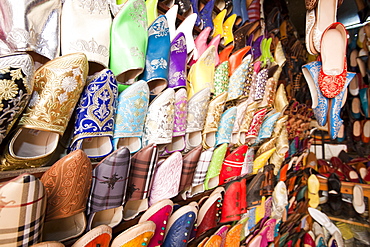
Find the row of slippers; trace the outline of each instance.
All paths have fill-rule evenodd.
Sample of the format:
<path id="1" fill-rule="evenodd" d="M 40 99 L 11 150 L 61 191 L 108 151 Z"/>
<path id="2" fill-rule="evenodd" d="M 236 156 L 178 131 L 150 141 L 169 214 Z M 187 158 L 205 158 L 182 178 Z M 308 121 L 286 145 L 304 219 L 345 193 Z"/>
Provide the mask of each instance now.
<path id="1" fill-rule="evenodd" d="M 174 153 L 165 160 L 157 162 L 156 146 L 151 144 L 131 157 L 128 148 L 120 148 L 105 159 L 92 170 L 91 162 L 83 151 L 77 150 L 62 158 L 47 170 L 39 180 L 31 175 L 22 175 L 3 184 L 1 188 L 3 207 L 2 215 L 11 210 L 6 214 L 10 221 L 15 215 L 22 216 L 33 210 L 38 212 L 22 219 L 28 221 L 24 225 L 31 227 L 34 222 L 38 222 L 37 228 L 42 226 L 41 222 L 45 219 L 45 238 L 52 240 L 64 240 L 79 235 L 86 227 L 91 228 L 102 223 L 114 226 L 125 220 L 133 219 L 141 212 L 147 210 L 148 205 L 153 205 L 160 200 L 177 196 L 179 192 L 185 193 L 179 197 L 186 200 L 186 194 L 193 184 L 199 189 L 193 195 L 212 189 L 225 182 L 228 178 L 240 176 L 246 155 L 247 146 L 240 148 L 228 155 L 224 161 L 227 145 L 222 145 L 212 153 L 212 149 L 202 153 L 206 156 L 202 160 L 201 146 L 191 151 L 183 158 L 179 152 Z M 258 201 L 261 187 L 266 195 L 272 194 L 273 174 L 273 165 L 268 165 L 254 177 L 247 193 L 246 188 L 246 182 L 233 182 L 226 191 L 229 207 L 224 207 L 227 215 L 233 214 L 238 215 L 242 214 L 235 205 L 241 205 L 241 202 L 236 202 L 235 193 L 250 195 L 248 201 Z M 18 220 L 8 225 L 19 230 L 14 224 L 19 224 Z M 266 159 L 257 164 L 262 167 L 266 163 Z M 27 197 L 21 197 L 25 193 L 30 195 Z M 87 222 L 85 216 L 85 209 L 88 216 Z M 34 230 L 36 239 L 38 232 Z M 16 230 L 13 234 L 20 234 Z M 240 192 L 243 187 L 245 192 Z M 27 227 L 23 231 L 29 231 Z"/>
<path id="2" fill-rule="evenodd" d="M 270 135 L 275 122 L 288 104 L 285 93 L 284 86 L 280 85 L 275 97 L 276 84 L 272 77 L 267 80 L 268 70 L 262 69 L 251 82 L 249 96 L 242 103 L 223 112 L 229 94 L 225 90 L 210 101 L 210 87 L 203 88 L 187 101 L 186 89 L 180 88 L 176 92 L 170 87 L 152 101 L 149 107 L 149 91 L 146 81 L 138 81 L 120 94 L 117 115 L 117 83 L 111 70 L 104 70 L 92 77 L 84 90 L 87 67 L 86 57 L 81 53 L 76 53 L 54 59 L 37 70 L 33 76 L 30 56 L 23 54 L 14 54 L 1 58 L 7 67 L 2 70 L 5 76 L 9 78 L 4 86 L 9 89 L 9 93 L 3 93 L 2 97 L 7 100 L 7 107 L 3 107 L 3 139 L 26 106 L 25 111 L 19 122 L 17 131 L 10 142 L 2 161 L 2 169 L 7 170 L 40 166 L 46 164 L 54 152 L 60 139 L 64 132 L 80 97 L 76 116 L 75 129 L 72 137 L 71 150 L 83 148 L 90 158 L 102 158 L 121 145 L 128 146 L 133 153 L 142 148 L 141 137 L 144 133 L 143 142 L 145 146 L 149 143 L 166 144 L 173 143 L 172 148 L 167 148 L 171 152 L 184 150 L 186 145 L 189 151 L 202 142 L 201 134 L 203 134 L 203 145 L 207 148 L 230 141 L 231 131 L 235 134 L 235 144 L 241 145 L 246 142 L 246 138 L 251 131 L 251 140 L 258 138 L 258 131 L 269 106 L 274 104 L 275 110 L 270 112 L 265 122 L 270 125 Z M 237 69 L 233 75 L 238 75 L 235 80 L 244 81 L 246 75 L 242 73 L 247 67 L 256 68 L 256 64 L 247 59 Z M 216 134 L 220 125 L 226 131 L 219 139 Z M 35 78 L 32 97 L 26 108 L 33 84 L 32 78 Z M 13 107 L 17 109 L 16 113 L 11 115 Z M 230 85 L 230 89 L 235 89 L 237 85 Z M 32 148 L 33 154 L 28 153 Z M 22 61 L 22 65 L 17 64 Z M 238 124 L 234 124 L 236 119 Z M 268 89 L 265 93 L 264 88 Z"/>
<path id="3" fill-rule="evenodd" d="M 239 218 L 223 217 L 225 203 L 231 204 L 227 201 L 235 197 L 234 191 L 228 194 L 229 187 L 224 188 L 218 187 L 208 196 L 204 197 L 198 202 L 191 202 L 184 206 L 174 205 L 172 201 L 167 199 L 159 201 L 151 206 L 140 218 L 137 225 L 133 226 L 116 236 L 110 245 L 112 234 L 112 228 L 106 225 L 98 225 L 76 241 L 73 246 L 78 247 L 93 244 L 100 244 L 100 246 L 177 246 L 187 246 L 188 242 L 196 239 L 198 246 L 245 246 L 266 246 L 270 243 L 277 245 L 299 246 L 300 241 L 309 246 L 343 246 L 343 240 L 338 229 L 325 214 L 313 208 L 308 209 L 310 216 L 316 221 L 312 225 L 312 232 L 309 216 L 304 212 L 307 210 L 305 202 L 300 204 L 289 217 L 282 215 L 285 207 L 289 205 L 287 195 L 287 188 L 282 180 L 276 185 L 272 196 L 261 202 L 261 206 L 253 207 L 242 217 L 239 213 Z M 57 244 L 57 242 L 43 242 L 36 246 L 50 245 Z M 31 239 L 30 243 L 36 243 L 41 240 Z M 211 237 L 207 232 L 214 232 Z M 238 224 L 229 225 L 233 221 Z M 221 228 L 219 224 L 224 224 Z M 58 246 L 63 246 L 60 242 Z"/>

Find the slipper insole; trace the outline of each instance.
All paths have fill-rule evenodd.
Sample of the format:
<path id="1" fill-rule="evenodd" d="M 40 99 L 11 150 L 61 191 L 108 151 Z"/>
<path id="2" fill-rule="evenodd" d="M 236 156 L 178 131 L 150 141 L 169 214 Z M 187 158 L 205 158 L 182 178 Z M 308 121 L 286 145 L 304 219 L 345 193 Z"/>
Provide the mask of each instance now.
<path id="1" fill-rule="evenodd" d="M 59 134 L 51 132 L 25 128 L 21 128 L 19 134 L 16 138 L 13 145 L 13 151 L 15 155 L 19 157 L 30 158 L 47 155 L 52 153 L 56 149 L 59 139 Z"/>
<path id="2" fill-rule="evenodd" d="M 330 29 L 323 35 L 322 40 L 321 54 L 322 56 L 322 69 L 326 75 L 336 75 L 341 74 L 344 68 L 344 62 L 346 47 L 342 35 L 338 30 L 334 29 Z"/>

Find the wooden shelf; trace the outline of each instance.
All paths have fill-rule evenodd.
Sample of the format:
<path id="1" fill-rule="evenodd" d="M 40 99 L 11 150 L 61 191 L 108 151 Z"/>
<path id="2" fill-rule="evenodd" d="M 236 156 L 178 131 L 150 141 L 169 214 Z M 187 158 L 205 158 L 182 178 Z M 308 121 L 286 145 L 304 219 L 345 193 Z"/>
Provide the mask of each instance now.
<path id="1" fill-rule="evenodd" d="M 370 185 L 368 184 L 362 184 L 358 183 L 348 182 L 341 181 L 341 193 L 344 194 L 353 194 L 353 189 L 354 185 L 358 184 L 358 185 L 362 186 L 363 190 L 364 197 L 368 197 L 368 203 L 369 219 L 368 217 L 369 222 L 370 222 Z M 335 221 L 338 221 L 347 223 L 360 226 L 364 226 L 365 227 L 370 228 L 370 223 L 366 223 L 363 223 L 349 220 L 338 217 L 330 216 L 329 218 Z M 327 180 L 326 178 L 318 177 L 319 183 L 320 181 L 320 185 L 319 189 L 321 190 L 328 191 Z"/>

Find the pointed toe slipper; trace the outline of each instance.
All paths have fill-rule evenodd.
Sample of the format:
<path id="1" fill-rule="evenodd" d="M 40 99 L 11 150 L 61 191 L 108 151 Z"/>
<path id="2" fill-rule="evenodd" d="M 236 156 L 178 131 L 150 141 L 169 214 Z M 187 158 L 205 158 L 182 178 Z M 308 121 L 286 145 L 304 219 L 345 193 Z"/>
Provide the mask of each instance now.
<path id="1" fill-rule="evenodd" d="M 127 186 L 126 199 L 126 203 L 124 207 L 123 216 L 123 220 L 128 220 L 132 219 L 137 216 L 141 212 L 147 210 L 148 206 L 148 200 L 150 187 L 152 182 L 158 158 L 157 145 L 151 144 L 140 150 L 131 157 L 131 164 L 128 182 Z"/>
<path id="2" fill-rule="evenodd" d="M 169 62 L 168 87 L 173 88 L 186 87 L 186 76 L 187 72 L 186 67 L 187 54 L 186 49 L 186 42 L 185 37 L 183 33 L 179 33 L 170 44 L 170 55 Z"/>
<path id="3" fill-rule="evenodd" d="M 207 149 L 211 147 L 214 147 L 216 143 L 216 134 L 221 116 L 223 111 L 224 106 L 226 102 L 227 94 L 227 92 L 225 92 L 211 100 L 207 111 L 207 115 L 205 120 L 204 127 L 202 134 L 202 141 L 203 147 Z"/>
<path id="4" fill-rule="evenodd" d="M 228 144 L 224 143 L 215 149 L 212 156 L 211 162 L 208 168 L 204 182 L 204 186 L 205 190 L 208 190 L 217 187 L 219 184 L 219 176 L 222 166 L 222 164 L 226 154 Z"/>
<path id="5" fill-rule="evenodd" d="M 125 194 L 126 192 L 130 166 L 130 151 L 125 147 L 121 147 L 101 161 L 93 170 L 93 176 L 92 185 L 87 205 L 88 225 L 88 230 L 89 230 L 99 225 L 107 225 L 112 228 L 116 226 L 121 222 L 123 215 L 123 208 L 122 206 L 125 202 Z"/>
<path id="6" fill-rule="evenodd" d="M 186 132 L 185 136 L 186 148 L 186 152 L 196 147 L 202 143 L 202 138 L 201 133 L 204 126 L 210 99 L 210 88 L 205 88 L 197 93 L 191 98 L 189 99 L 188 103 L 188 107 L 186 125 Z"/>
<path id="7" fill-rule="evenodd" d="M 212 148 L 202 151 L 202 152 L 198 161 L 197 164 L 193 178 L 191 186 L 191 191 L 188 196 L 190 197 L 200 193 L 204 191 L 204 184 L 203 184 L 212 158 L 214 150 L 214 148 Z"/>
<path id="8" fill-rule="evenodd" d="M 94 75 L 94 76 L 88 83 L 81 95 L 80 101 L 76 109 L 76 118 L 74 131 L 70 147 L 71 150 L 82 149 L 87 154 L 89 158 L 98 159 L 106 156 L 113 151 L 112 139 L 113 135 L 114 117 L 117 105 L 118 90 L 116 81 L 112 71 L 106 69 Z"/>
<path id="9" fill-rule="evenodd" d="M 92 166 L 90 161 L 86 154 L 81 150 L 76 150 L 63 157 L 54 164 L 42 175 L 41 180 L 45 188 L 47 196 L 47 205 L 43 235 L 45 241 L 55 240 L 58 241 L 64 241 L 81 235 L 84 231 L 87 224 L 85 214 L 86 205 L 92 180 Z"/>
<path id="10" fill-rule="evenodd" d="M 89 7 L 86 5 L 71 0 L 63 1 L 60 30 L 61 34 L 61 54 L 63 55 L 77 52 L 81 52 L 85 53 L 89 62 L 89 74 L 91 75 L 108 67 L 109 61 L 110 37 L 110 31 L 112 23 L 112 18 L 108 2 L 101 2 L 93 7 Z"/>
<path id="11" fill-rule="evenodd" d="M 149 205 L 152 205 L 157 202 L 164 199 L 169 199 L 177 195 L 178 193 L 180 182 L 182 167 L 183 163 L 182 156 L 180 152 L 175 152 L 169 156 L 166 160 L 157 167 L 153 180 L 150 192 Z"/>
<path id="12" fill-rule="evenodd" d="M 175 96 L 175 100 L 174 107 L 175 105 L 174 120 L 174 125 L 172 137 L 172 142 L 167 145 L 166 146 L 165 153 L 172 153 L 176 151 L 183 151 L 185 148 L 185 134 L 186 130 L 187 110 L 188 109 L 187 102 L 187 96 L 186 89 L 182 88 L 181 88 L 176 91 Z"/>
<path id="13" fill-rule="evenodd" d="M 210 88 L 211 92 L 214 93 L 214 84 L 215 62 L 215 46 L 211 45 L 200 57 L 196 63 L 192 65 L 189 71 L 187 79 L 187 90 L 189 99 L 196 93 L 205 88 Z"/>
<path id="14" fill-rule="evenodd" d="M 148 29 L 148 44 L 146 52 L 146 56 L 145 67 L 143 73 L 140 77 L 140 79 L 147 81 L 150 91 L 151 95 L 157 95 L 161 92 L 167 87 L 168 83 L 169 60 L 170 56 L 170 37 L 167 19 L 164 15 L 160 15 L 150 26 Z"/>
<path id="15" fill-rule="evenodd" d="M 132 154 L 140 150 L 142 146 L 142 139 L 145 117 L 147 113 L 149 101 L 149 88 L 146 82 L 141 80 L 136 82 L 121 93 L 118 97 L 118 104 L 116 113 L 115 118 L 115 122 L 113 137 L 113 145 L 115 150 L 123 146 L 127 147 Z"/>
<path id="16" fill-rule="evenodd" d="M 229 178 L 237 177 L 237 176 L 241 175 L 242 167 L 243 164 L 245 159 L 248 148 L 248 146 L 247 145 L 243 145 L 241 146 L 240 146 L 231 153 L 225 157 L 225 159 L 223 162 L 220 174 L 220 185 L 224 184 Z"/>
<path id="17" fill-rule="evenodd" d="M 238 107 L 234 106 L 225 111 L 221 116 L 220 122 L 216 133 L 216 141 L 215 145 L 218 146 L 224 143 L 230 143 L 231 141 L 231 137 L 237 112 L 237 108 Z"/>
<path id="18" fill-rule="evenodd" d="M 198 146 L 185 155 L 183 157 L 183 165 L 182 169 L 180 182 L 179 191 L 183 193 L 182 196 L 185 201 L 186 199 L 186 194 L 190 191 L 192 182 L 195 174 L 195 171 L 203 149 L 201 145 Z"/>
<path id="19" fill-rule="evenodd" d="M 175 105 L 174 107 L 175 99 L 175 92 L 173 88 L 168 88 L 160 94 L 150 103 L 145 121 L 144 127 L 143 144 L 145 146 L 151 143 L 160 144 L 167 144 L 171 142 L 172 138 L 174 122 L 174 115 Z"/>
<path id="20" fill-rule="evenodd" d="M 131 84 L 135 78 L 143 72 L 145 64 L 146 51 L 148 43 L 147 18 L 147 12 L 144 0 L 128 0 L 121 8 L 113 20 L 111 28 L 110 59 L 110 68 L 116 77 L 118 82 L 122 84 L 124 83 Z M 135 35 L 131 35 L 127 37 L 126 33 L 135 33 Z"/>

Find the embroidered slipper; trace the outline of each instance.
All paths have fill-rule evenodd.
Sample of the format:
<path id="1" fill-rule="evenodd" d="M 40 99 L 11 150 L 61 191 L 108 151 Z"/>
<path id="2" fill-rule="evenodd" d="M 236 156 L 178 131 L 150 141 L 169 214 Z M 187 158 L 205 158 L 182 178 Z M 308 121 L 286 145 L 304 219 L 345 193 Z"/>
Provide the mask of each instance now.
<path id="1" fill-rule="evenodd" d="M 211 147 L 214 147 L 216 143 L 216 134 L 220 120 L 226 101 L 227 96 L 227 92 L 224 92 L 211 100 L 207 111 L 207 115 L 205 120 L 204 127 L 202 134 L 202 140 L 203 138 L 202 144 L 205 149 L 207 149 Z"/>
<path id="2" fill-rule="evenodd" d="M 173 88 L 186 87 L 186 77 L 187 79 L 186 70 L 186 61 L 187 57 L 185 37 L 183 33 L 179 33 L 172 41 L 170 45 L 170 56 L 169 60 L 168 85 L 169 88 Z"/>
<path id="3" fill-rule="evenodd" d="M 179 191 L 180 180 L 183 163 L 182 156 L 180 152 L 175 152 L 171 155 L 166 159 L 165 159 L 163 163 L 157 165 L 157 168 L 155 173 L 150 191 L 149 204 L 150 206 L 161 200 L 171 198 L 177 195 Z"/>
<path id="4" fill-rule="evenodd" d="M 203 129 L 206 117 L 209 104 L 210 96 L 210 88 L 204 88 L 193 96 L 193 97 L 189 99 L 188 104 L 188 109 L 186 125 L 186 132 L 185 137 L 186 147 L 185 152 L 187 152 L 201 144 L 202 140 L 201 133 Z"/>
<path id="5" fill-rule="evenodd" d="M 20 120 L 18 126 L 19 128 L 6 149 L 2 162 L 2 170 L 11 170 L 30 167 L 38 167 L 47 164 L 50 160 L 57 147 L 60 138 L 64 133 L 85 84 L 88 69 L 88 65 L 86 57 L 83 53 L 75 53 L 59 57 L 46 63 L 35 72 L 34 90 L 31 99 Z"/>
<path id="6" fill-rule="evenodd" d="M 228 89 L 229 79 L 228 73 L 229 69 L 229 61 L 224 61 L 216 67 L 215 71 L 214 80 L 214 88 L 215 86 L 213 97 L 215 97 L 226 91 L 227 93 Z"/>
<path id="7" fill-rule="evenodd" d="M 0 238 L 2 243 L 8 243 L 4 245 L 15 246 L 30 246 L 39 242 L 42 240 L 42 230 L 44 225 L 44 221 L 46 209 L 46 200 L 47 200 L 44 187 L 40 180 L 29 174 L 23 174 L 13 179 L 1 184 L 0 191 L 0 196 L 1 206 L 0 215 L 1 219 L 0 224 Z"/>
<path id="8" fill-rule="evenodd" d="M 7 12 L 6 14 L 0 17 L 0 23 L 9 23 L 1 29 L 5 32 L 0 39 L 2 49 L 1 54 L 8 54 L 16 52 L 28 52 L 33 58 L 33 60 L 42 64 L 59 56 L 60 54 L 60 34 L 62 1 L 51 1 L 46 4 L 40 3 L 31 7 L 29 6 L 29 2 L 24 2 L 8 2 L 6 6 Z M 13 21 L 9 22 L 9 20 L 19 20 L 17 21 Z"/>
<path id="9" fill-rule="evenodd" d="M 200 57 L 196 63 L 192 65 L 189 71 L 187 79 L 187 91 L 189 100 L 194 94 L 205 88 L 210 88 L 212 94 L 214 91 L 214 83 L 215 61 L 215 46 L 211 45 Z"/>
<path id="10" fill-rule="evenodd" d="M 139 78 L 147 81 L 150 91 L 151 95 L 157 95 L 161 92 L 166 88 L 168 83 L 168 79 L 170 51 L 170 36 L 169 32 L 167 19 L 164 15 L 160 15 L 151 25 L 148 29 L 148 44 L 146 52 L 146 56 L 145 67 L 143 73 Z"/>
<path id="11" fill-rule="evenodd" d="M 179 88 L 175 94 L 175 100 L 174 107 L 175 105 L 174 118 L 174 125 L 171 143 L 167 144 L 166 148 L 164 153 L 172 153 L 176 151 L 183 151 L 185 148 L 185 134 L 186 130 L 187 108 L 187 94 L 186 89 L 182 88 Z"/>
<path id="12" fill-rule="evenodd" d="M 126 203 L 124 207 L 123 216 L 123 220 L 128 220 L 132 219 L 137 216 L 141 212 L 147 210 L 148 206 L 148 202 L 149 192 L 158 158 L 157 147 L 155 144 L 150 144 L 143 148 L 136 153 L 131 157 L 131 162 L 130 173 L 127 186 L 126 199 Z"/>
<path id="13" fill-rule="evenodd" d="M 235 106 L 226 110 L 221 116 L 220 122 L 216 134 L 216 141 L 215 145 L 218 146 L 224 143 L 230 143 L 231 141 L 231 137 L 237 112 L 237 107 Z"/>
<path id="14" fill-rule="evenodd" d="M 146 82 L 142 80 L 136 82 L 121 93 L 118 97 L 118 105 L 115 118 L 115 122 L 113 138 L 113 145 L 115 150 L 123 146 L 125 146 L 129 149 L 132 154 L 140 150 L 142 146 L 142 139 L 145 117 L 147 113 L 149 101 L 149 88 Z"/>
<path id="15" fill-rule="evenodd" d="M 70 147 L 71 150 L 81 149 L 86 153 L 89 158 L 96 159 L 103 158 L 113 151 L 113 146 L 111 140 L 113 136 L 114 116 L 117 105 L 117 98 L 118 94 L 117 83 L 111 70 L 105 69 L 95 75 L 89 80 L 85 89 L 81 95 L 79 103 L 76 109 L 76 118 L 74 131 Z"/>
<path id="16" fill-rule="evenodd" d="M 104 1 L 94 5 L 84 4 L 71 0 L 67 0 L 63 2 L 61 18 L 60 34 L 61 38 L 60 42 L 61 46 L 61 54 L 64 55 L 77 52 L 82 52 L 86 55 L 89 62 L 89 74 L 91 75 L 108 67 L 109 61 L 110 37 L 110 30 L 112 23 L 112 18 L 108 2 Z"/>
<path id="17" fill-rule="evenodd" d="M 125 147 L 121 147 L 101 161 L 93 170 L 93 175 L 92 186 L 87 204 L 88 226 L 88 230 L 89 230 L 99 225 L 107 225 L 113 228 L 121 222 L 123 216 L 122 214 L 123 208 L 122 206 L 125 202 L 125 196 L 130 167 L 130 151 Z"/>
<path id="18" fill-rule="evenodd" d="M 151 143 L 160 144 L 167 144 L 171 142 L 172 138 L 174 122 L 174 115 L 175 105 L 174 107 L 175 99 L 175 93 L 173 88 L 167 88 L 150 103 L 144 126 L 143 145 L 145 146 Z"/>
<path id="19" fill-rule="evenodd" d="M 45 218 L 45 224 L 42 238 L 46 241 L 54 240 L 59 241 L 64 241 L 72 238 L 77 237 L 83 233 L 86 227 L 86 220 L 84 212 L 85 210 L 92 179 L 92 166 L 90 161 L 86 154 L 81 150 L 76 150 L 65 156 L 52 165 L 41 177 L 41 181 L 44 185 L 47 197 L 47 206 Z"/>
<path id="20" fill-rule="evenodd" d="M 230 143 L 234 145 L 238 144 L 241 124 L 242 124 L 248 106 L 248 102 L 246 100 L 235 106 L 237 107 L 237 111 L 236 115 L 232 132 L 231 139 Z"/>
<path id="21" fill-rule="evenodd" d="M 110 57 L 110 67 L 119 83 L 124 83 L 131 84 L 135 78 L 143 72 L 145 64 L 145 59 L 148 42 L 147 19 L 147 13 L 144 0 L 128 0 L 121 8 L 113 20 L 111 30 Z M 135 33 L 135 35 L 131 35 L 127 37 L 126 33 Z"/>
<path id="22" fill-rule="evenodd" d="M 0 105 L 0 145 L 11 129 L 20 115 L 27 105 L 31 97 L 34 85 L 33 74 L 34 68 L 31 56 L 27 54 L 12 54 L 0 56 L 0 82 L 1 86 L 0 97 L 1 98 Z"/>
<path id="23" fill-rule="evenodd" d="M 238 66 L 232 74 L 229 79 L 228 92 L 228 96 L 227 101 L 230 101 L 239 99 L 243 94 L 244 84 L 246 80 L 247 75 L 247 71 L 251 62 L 252 62 L 252 57 L 253 56 L 249 55 L 247 57 L 243 59 L 242 63 Z"/>

